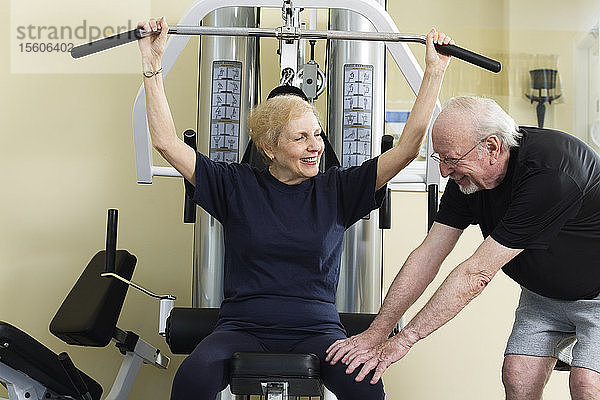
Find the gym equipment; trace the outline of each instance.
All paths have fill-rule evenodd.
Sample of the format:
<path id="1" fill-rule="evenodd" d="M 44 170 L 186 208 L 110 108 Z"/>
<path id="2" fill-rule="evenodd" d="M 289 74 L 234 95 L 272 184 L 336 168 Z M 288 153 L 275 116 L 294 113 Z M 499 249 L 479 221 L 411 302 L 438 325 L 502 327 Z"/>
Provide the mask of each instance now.
<path id="1" fill-rule="evenodd" d="M 116 232 L 117 210 L 109 210 L 106 250 L 99 251 L 91 260 L 63 302 L 50 324 L 50 331 L 67 344 L 91 347 L 106 347 L 111 340 L 125 357 L 109 393 L 105 396 L 104 400 L 122 400 L 126 399 L 142 363 L 150 364 L 160 369 L 166 369 L 170 360 L 159 350 L 143 340 L 135 332 L 121 330 L 116 326 L 128 288 L 126 284 L 119 281 L 102 277 L 108 269 L 110 275 L 117 275 L 127 280 L 131 278 L 137 261 L 136 257 L 125 250 L 116 250 Z M 67 353 L 57 354 L 18 328 L 6 322 L 0 322 L 0 382 L 8 388 L 9 400 L 34 400 L 51 399 L 100 400 L 103 390 L 97 382 L 73 365 Z"/>
<path id="2" fill-rule="evenodd" d="M 173 354 L 189 354 L 204 337 L 212 332 L 217 322 L 219 309 L 173 308 L 174 295 L 157 295 L 131 281 L 137 258 L 126 250 L 116 250 L 117 222 L 117 210 L 109 210 L 108 215 L 106 249 L 97 253 L 89 263 L 63 302 L 50 324 L 50 332 L 68 344 L 92 347 L 105 347 L 112 339 L 125 358 L 111 390 L 105 400 L 125 400 L 142 363 L 151 364 L 161 369 L 166 369 L 170 359 L 131 331 L 125 332 L 116 326 L 128 287 L 132 286 L 150 296 L 161 300 L 159 324 L 159 334 L 166 336 L 166 340 Z M 8 388 L 10 400 L 74 399 L 79 400 L 100 400 L 103 390 L 101 386 L 89 376 L 74 366 L 67 353 L 57 354 L 21 330 L 5 322 L 0 322 L 0 381 Z M 318 359 L 305 355 L 266 356 L 240 353 L 234 357 L 238 378 L 232 386 L 234 391 L 245 394 L 256 394 L 256 385 L 273 378 L 273 382 L 290 388 L 289 393 L 310 394 L 323 391 L 318 374 Z M 343 314 L 339 317 L 350 335 L 363 331 L 373 321 L 374 314 Z M 282 370 L 282 365 L 291 373 L 288 377 L 275 372 Z M 251 380 L 247 371 L 254 371 L 256 365 L 260 366 Z M 277 386 L 269 387 L 267 394 L 275 395 Z"/>
<path id="3" fill-rule="evenodd" d="M 170 36 L 163 58 L 163 76 L 165 80 L 191 35 L 201 35 L 199 70 L 197 145 L 199 151 L 216 161 L 237 162 L 249 142 L 245 127 L 245 115 L 258 101 L 260 90 L 258 50 L 260 36 L 279 39 L 280 84 L 301 87 L 312 101 L 328 89 L 328 130 L 330 140 L 343 166 L 350 166 L 377 155 L 381 146 L 383 131 L 385 47 L 389 51 L 416 94 L 424 73 L 405 42 L 425 43 L 425 36 L 402 35 L 380 2 L 372 0 L 331 0 L 325 3 L 318 0 L 274 0 L 201 0 L 194 3 L 175 27 L 169 27 Z M 382 272 L 381 229 L 376 224 L 380 212 L 375 211 L 348 231 L 344 244 L 344 251 L 337 302 L 338 310 L 359 313 L 376 313 L 382 297 Z M 222 299 L 223 260 L 222 231 L 220 224 L 202 210 L 198 210 L 194 232 L 193 307 L 218 307 Z M 173 168 L 153 165 L 151 144 L 146 120 L 145 91 L 141 86 L 132 111 L 138 183 L 151 183 L 154 176 L 181 176 Z M 424 183 L 423 189 L 430 191 L 430 221 L 436 209 L 440 175 L 434 162 L 427 158 L 425 173 L 406 182 Z M 78 47 L 71 55 L 78 56 L 138 39 L 147 33 L 135 30 L 113 38 Z M 327 76 L 317 65 L 311 50 L 310 60 L 305 61 L 305 41 L 309 40 L 312 49 L 314 40 L 328 39 Z M 315 31 L 316 23 L 312 17 L 308 31 L 302 26 L 299 15 L 302 10 L 324 9 L 329 9 L 329 30 Z M 260 11 L 258 7 L 281 8 L 283 25 L 275 29 L 258 28 Z M 459 56 L 498 72 L 501 67 L 496 61 L 448 46 L 442 48 L 460 52 Z M 441 108 L 439 101 L 433 115 L 434 120 Z"/>
<path id="4" fill-rule="evenodd" d="M 309 354 L 290 354 L 252 353 L 242 352 L 233 354 L 231 365 L 231 375 L 230 388 L 232 394 L 241 396 L 264 395 L 267 400 L 284 399 L 292 398 L 296 396 L 324 396 L 324 390 L 319 373 L 320 363 L 317 356 Z M 172 354 L 189 354 L 203 338 L 212 332 L 217 323 L 219 308 L 186 308 L 174 307 L 166 322 L 166 340 Z M 345 328 L 349 336 L 357 334 L 366 330 L 377 314 L 340 313 L 340 321 Z M 221 397 L 229 395 L 226 392 L 222 392 Z M 390 336 L 397 333 L 396 329 Z"/>
<path id="5" fill-rule="evenodd" d="M 282 8 L 282 0 L 207 0 L 194 3 L 179 22 L 179 26 L 192 26 L 202 20 L 203 28 L 207 25 L 224 24 L 231 27 L 230 19 L 240 25 L 247 25 L 239 29 L 256 29 L 258 7 L 267 8 Z M 255 37 L 238 38 L 221 36 L 217 37 L 202 36 L 202 65 L 212 65 L 211 61 L 236 61 L 247 79 L 242 79 L 241 100 L 251 99 L 250 107 L 256 99 L 257 85 L 256 72 L 258 63 L 256 59 L 241 53 L 255 49 L 258 45 Z M 297 31 L 301 28 L 297 19 L 288 17 L 297 15 L 296 10 L 304 9 L 313 11 L 317 9 L 344 10 L 360 15 L 371 23 L 375 31 L 399 34 L 398 29 L 392 19 L 382 6 L 373 0 L 333 0 L 326 3 L 316 0 L 295 0 L 292 6 L 290 1 L 283 1 L 286 19 L 286 26 L 291 25 L 287 30 Z M 145 117 L 145 94 L 141 86 L 134 105 L 133 118 L 137 176 L 138 183 L 151 183 L 153 176 L 181 176 L 173 168 L 153 165 L 150 140 Z M 403 73 L 413 91 L 417 92 L 421 81 L 423 72 L 405 42 L 385 42 L 386 47 Z M 287 46 L 287 40 L 281 40 L 279 53 L 282 70 L 282 80 L 291 71 L 299 71 L 292 79 L 294 85 L 304 87 L 308 81 L 299 79 L 300 73 L 308 63 L 303 64 L 299 61 L 305 57 L 301 53 L 303 40 L 288 40 L 292 43 L 300 42 L 295 51 Z M 163 75 L 166 79 L 174 63 L 191 36 L 174 34 L 170 37 L 163 58 Z M 406 177 L 407 182 L 426 183 L 425 190 L 432 183 L 439 183 L 439 174 L 436 170 L 436 164 L 427 160 L 427 173 L 422 176 L 411 175 Z M 199 91 L 200 114 L 211 107 L 210 97 L 205 97 L 204 86 L 210 86 L 212 71 L 203 66 L 200 71 L 202 85 Z M 198 149 L 206 154 L 203 142 L 205 128 L 197 129 L 199 137 Z M 240 125 L 239 153 L 244 149 L 244 131 Z M 208 119 L 199 119 L 199 124 L 210 124 Z M 434 113 L 434 118 L 442 107 L 438 104 Z M 207 41 L 211 43 L 209 48 L 204 48 Z M 246 16 L 246 12 L 252 13 L 254 17 Z M 243 115 L 238 122 L 244 123 Z M 242 105 L 241 112 L 246 111 Z M 249 75 L 245 71 L 253 71 Z M 374 148 L 380 148 L 377 143 Z"/>
<path id="6" fill-rule="evenodd" d="M 202 308 L 174 307 L 165 319 L 161 324 L 166 326 L 165 339 L 170 349 L 173 354 L 187 354 L 191 353 L 200 341 L 214 330 L 218 320 L 219 308 Z M 341 322 L 349 336 L 355 335 L 366 330 L 377 314 L 357 313 L 339 313 Z M 399 331 L 395 330 L 391 334 L 392 336 Z"/>
<path id="7" fill-rule="evenodd" d="M 190 37 L 188 33 L 216 33 L 220 36 L 202 35 L 200 45 L 197 132 L 197 149 L 215 161 L 239 162 L 249 140 L 245 127 L 245 115 L 258 101 L 260 90 L 258 49 L 260 33 L 279 40 L 280 84 L 302 87 L 312 100 L 327 88 L 328 94 L 328 137 L 343 166 L 359 164 L 361 159 L 353 154 L 360 151 L 366 159 L 376 156 L 381 146 L 385 100 L 384 80 L 385 47 L 390 53 L 416 95 L 424 73 L 404 41 L 375 42 L 365 38 L 382 39 L 378 32 L 400 35 L 397 27 L 380 2 L 369 0 L 333 0 L 325 2 L 316 0 L 243 0 L 205 0 L 195 2 L 176 25 L 197 31 L 170 35 L 163 57 L 163 78 L 167 80 L 169 72 Z M 336 304 L 339 311 L 359 313 L 376 313 L 381 303 L 383 287 L 382 282 L 383 255 L 381 249 L 382 230 L 377 225 L 379 212 L 375 211 L 347 232 Z M 219 307 L 222 300 L 223 260 L 222 228 L 219 223 L 202 210 L 198 210 L 194 230 L 194 260 L 192 298 L 192 307 Z M 144 90 L 141 86 L 132 111 L 138 183 L 151 183 L 154 176 L 180 176 L 173 168 L 153 165 L 150 137 L 147 127 Z M 316 21 L 312 17 L 307 31 L 303 28 L 299 17 L 301 10 L 329 9 L 329 30 L 318 37 L 328 38 L 326 75 L 320 72 L 313 55 L 305 62 L 305 40 L 319 40 L 305 36 L 316 29 Z M 260 10 L 256 7 L 282 9 L 282 26 L 269 32 L 259 29 Z M 438 192 L 440 177 L 436 164 L 428 159 L 425 174 L 412 179 L 423 184 L 423 189 Z M 360 150 L 350 149 L 344 160 L 344 128 L 358 131 L 355 138 L 363 145 Z M 372 94 L 371 102 L 356 102 L 367 86 Z M 437 196 L 430 196 L 430 210 L 437 211 Z M 358 74 L 345 83 L 345 72 Z M 345 98 L 354 95 L 352 105 L 344 104 Z M 434 112 L 433 119 L 442 108 L 438 103 Z M 371 72 L 369 82 L 361 71 Z M 432 152 L 429 138 L 427 155 Z M 411 38 L 423 43 L 424 37 Z M 347 117 L 353 117 L 351 122 L 343 121 Z M 358 40 L 347 42 L 354 35 Z M 221 399 L 230 397 L 223 393 Z"/>
<path id="8" fill-rule="evenodd" d="M 320 361 L 315 354 L 287 354 L 239 352 L 234 354 L 231 360 L 231 373 L 230 385 L 232 393 L 238 395 L 265 395 L 267 399 L 284 399 L 290 396 L 323 396 L 323 387 L 319 376 L 320 366 Z"/>
<path id="9" fill-rule="evenodd" d="M 382 43 L 363 41 L 329 40 L 327 44 L 326 54 L 327 66 L 327 127 L 334 150 L 340 158 L 343 167 L 356 166 L 380 153 L 382 149 L 382 137 L 385 131 L 385 72 L 386 58 L 385 45 Z M 383 299 L 383 230 L 379 223 L 382 210 L 374 210 L 370 214 L 347 229 L 344 238 L 339 281 L 336 296 L 336 308 L 341 312 L 377 313 Z M 357 13 L 341 9 L 334 9 L 329 12 L 328 28 L 340 31 L 357 31 L 371 35 L 377 33 L 372 23 Z M 378 0 L 378 4 L 383 7 L 386 1 Z"/>
<path id="10" fill-rule="evenodd" d="M 353 32 L 329 30 L 323 31 L 295 29 L 289 26 L 276 29 L 254 28 L 239 28 L 231 27 L 227 28 L 196 26 L 187 26 L 180 25 L 169 27 L 168 34 L 181 35 L 199 35 L 247 37 L 269 37 L 284 41 L 290 41 L 303 39 L 350 40 L 418 43 L 426 44 L 426 35 L 405 34 L 390 32 L 380 32 L 376 33 L 366 32 Z M 147 32 L 142 27 L 74 47 L 71 51 L 71 56 L 76 59 L 138 40 L 151 35 L 157 34 L 158 32 Z M 493 72 L 500 72 L 502 66 L 499 62 L 455 45 L 436 45 L 436 49 L 443 53 L 463 60 Z"/>

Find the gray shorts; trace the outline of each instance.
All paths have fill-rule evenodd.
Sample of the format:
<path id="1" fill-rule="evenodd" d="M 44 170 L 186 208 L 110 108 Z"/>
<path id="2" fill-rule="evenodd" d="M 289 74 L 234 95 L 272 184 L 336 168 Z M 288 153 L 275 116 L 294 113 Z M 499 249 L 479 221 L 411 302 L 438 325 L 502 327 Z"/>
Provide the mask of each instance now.
<path id="1" fill-rule="evenodd" d="M 515 322 L 505 350 L 505 355 L 511 354 L 536 356 L 557 358 L 572 366 L 590 369 L 600 373 L 600 296 L 590 300 L 583 300 L 569 301 L 550 299 L 536 294 L 522 287 L 519 304 L 515 313 Z"/>

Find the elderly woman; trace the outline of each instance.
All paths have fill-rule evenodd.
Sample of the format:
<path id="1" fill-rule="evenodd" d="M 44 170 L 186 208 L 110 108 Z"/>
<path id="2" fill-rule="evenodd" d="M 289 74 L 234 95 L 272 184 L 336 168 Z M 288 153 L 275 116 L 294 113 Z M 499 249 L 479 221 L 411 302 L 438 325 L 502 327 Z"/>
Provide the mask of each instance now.
<path id="1" fill-rule="evenodd" d="M 334 304 L 338 279 L 344 230 L 381 204 L 384 184 L 416 157 L 429 123 L 449 57 L 436 53 L 434 43 L 447 44 L 452 41 L 446 36 L 433 30 L 427 36 L 426 70 L 416 102 L 399 142 L 393 149 L 359 166 L 346 169 L 331 168 L 324 173 L 319 173 L 319 162 L 324 149 L 320 124 L 312 105 L 296 95 L 283 95 L 267 100 L 253 110 L 248 122 L 251 137 L 267 162 L 267 170 L 255 169 L 246 164 L 215 162 L 191 149 L 178 138 L 164 91 L 160 70 L 168 26 L 162 19 L 139 24 L 147 30 L 161 30 L 160 34 L 140 39 L 148 122 L 153 144 L 157 151 L 194 186 L 194 201 L 223 224 L 225 245 L 224 297 L 217 326 L 213 333 L 204 339 L 181 365 L 175 376 L 171 399 L 212 399 L 228 385 L 228 361 L 235 351 L 315 353 L 321 360 L 321 375 L 325 385 L 341 400 L 384 399 L 383 385 L 354 381 L 354 375 L 346 375 L 344 366 L 325 363 L 325 351 L 334 341 L 346 337 Z"/>

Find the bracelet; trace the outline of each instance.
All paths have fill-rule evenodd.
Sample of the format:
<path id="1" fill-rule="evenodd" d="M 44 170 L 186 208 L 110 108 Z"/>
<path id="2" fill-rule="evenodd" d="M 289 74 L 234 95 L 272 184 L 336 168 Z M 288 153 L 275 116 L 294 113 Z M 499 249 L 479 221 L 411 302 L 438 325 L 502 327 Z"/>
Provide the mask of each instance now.
<path id="1" fill-rule="evenodd" d="M 143 72 L 143 76 L 147 78 L 150 78 L 162 72 L 163 68 L 162 67 L 156 71 L 145 71 Z"/>

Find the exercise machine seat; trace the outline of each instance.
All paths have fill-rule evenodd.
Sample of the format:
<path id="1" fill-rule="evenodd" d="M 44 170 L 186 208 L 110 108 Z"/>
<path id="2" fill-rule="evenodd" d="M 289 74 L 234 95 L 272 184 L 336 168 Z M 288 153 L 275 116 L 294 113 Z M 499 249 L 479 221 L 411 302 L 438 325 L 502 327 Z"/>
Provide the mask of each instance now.
<path id="1" fill-rule="evenodd" d="M 59 360 L 58 355 L 36 340 L 21 330 L 5 322 L 0 322 L 0 361 L 14 369 L 22 372 L 43 385 L 60 396 L 70 396 L 77 398 L 78 393 Z M 90 393 L 92 400 L 99 400 L 102 394 L 102 387 L 94 380 L 83 372 L 78 370 Z"/>
<path id="2" fill-rule="evenodd" d="M 323 387 L 320 378 L 320 360 L 315 354 L 304 354 L 245 352 L 236 352 L 231 359 L 230 378 L 230 388 L 232 393 L 236 395 L 264 395 L 269 388 L 264 385 L 276 383 L 287 383 L 286 391 L 288 396 L 323 396 Z"/>
<path id="3" fill-rule="evenodd" d="M 106 269 L 106 251 L 102 250 L 95 254 L 63 302 L 50 324 L 50 331 L 56 336 L 68 344 L 95 347 L 103 347 L 109 344 L 113 336 L 127 291 L 128 285 L 115 279 L 100 276 Z M 130 281 L 137 261 L 136 257 L 125 250 L 117 250 L 115 260 L 115 273 Z"/>
<path id="4" fill-rule="evenodd" d="M 173 354 L 190 354 L 202 339 L 209 335 L 215 328 L 218 320 L 219 308 L 190 308 L 174 307 L 167 320 L 166 333 L 166 341 L 170 349 Z M 341 322 L 347 331 L 348 337 L 357 334 L 367 329 L 377 314 L 357 313 L 339 313 Z"/>
<path id="5" fill-rule="evenodd" d="M 230 377 L 230 388 L 232 393 L 238 395 L 262 395 L 271 393 L 270 388 L 276 391 L 281 390 L 285 385 L 287 396 L 323 396 L 323 386 L 320 377 L 320 360 L 315 354 L 305 354 L 245 352 L 239 352 L 234 354 L 231 360 Z M 166 325 L 166 341 L 172 353 L 177 354 L 190 354 L 200 342 L 214 330 L 218 320 L 219 308 L 185 308 L 177 307 L 172 309 Z M 340 313 L 340 320 L 350 337 L 367 329 L 377 314 Z M 271 397 L 266 398 L 284 398 L 279 396 Z"/>

